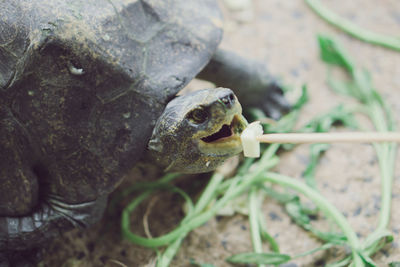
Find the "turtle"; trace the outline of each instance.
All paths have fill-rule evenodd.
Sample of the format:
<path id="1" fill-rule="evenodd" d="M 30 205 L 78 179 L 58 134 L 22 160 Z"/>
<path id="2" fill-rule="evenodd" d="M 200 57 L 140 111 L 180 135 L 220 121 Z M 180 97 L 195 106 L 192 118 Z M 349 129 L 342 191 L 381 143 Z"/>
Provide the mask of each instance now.
<path id="1" fill-rule="evenodd" d="M 262 63 L 242 57 L 218 47 L 222 38 L 222 15 L 215 0 L 34 0 L 0 0 L 0 253 L 6 257 L 41 246 L 46 241 L 72 228 L 89 226 L 100 219 L 106 206 L 108 196 L 139 161 L 149 160 L 163 170 L 190 173 L 210 172 L 228 158 L 241 152 L 239 136 L 246 125 L 241 106 L 260 108 L 275 119 L 290 108 L 279 85 Z M 178 93 L 195 77 L 215 83 L 217 88 L 209 88 L 183 94 Z"/>

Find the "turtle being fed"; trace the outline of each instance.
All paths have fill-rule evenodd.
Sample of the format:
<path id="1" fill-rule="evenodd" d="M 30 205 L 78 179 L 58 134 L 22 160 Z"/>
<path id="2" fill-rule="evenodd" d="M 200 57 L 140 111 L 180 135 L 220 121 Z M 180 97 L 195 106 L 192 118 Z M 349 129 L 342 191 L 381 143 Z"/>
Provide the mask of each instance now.
<path id="1" fill-rule="evenodd" d="M 90 0 L 86 1 L 42 0 L 0 1 L 0 224 L 0 252 L 25 250 L 39 245 L 49 238 L 72 227 L 89 225 L 99 220 L 105 207 L 107 196 L 143 156 L 153 159 L 163 170 L 194 173 L 211 171 L 229 157 L 242 151 L 238 136 L 246 124 L 241 114 L 239 99 L 243 105 L 260 107 L 273 118 L 289 108 L 279 87 L 272 83 L 264 66 L 217 48 L 222 36 L 221 14 L 214 0 Z M 196 76 L 210 81 L 219 86 L 232 88 L 236 92 L 223 88 L 201 90 L 176 97 L 177 93 Z"/>

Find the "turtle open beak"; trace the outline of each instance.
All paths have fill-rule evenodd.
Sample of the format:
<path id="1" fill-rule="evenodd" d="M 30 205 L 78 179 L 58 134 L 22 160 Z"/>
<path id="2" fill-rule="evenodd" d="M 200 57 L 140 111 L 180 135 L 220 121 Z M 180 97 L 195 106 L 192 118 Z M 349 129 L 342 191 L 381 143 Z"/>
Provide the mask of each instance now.
<path id="1" fill-rule="evenodd" d="M 199 144 L 199 148 L 204 154 L 222 157 L 232 156 L 237 154 L 242 151 L 242 147 L 240 137 L 240 135 L 247 125 L 247 121 L 242 115 L 241 113 L 235 113 L 227 122 L 222 124 L 218 129 L 218 130 L 210 135 L 200 138 Z"/>
<path id="2" fill-rule="evenodd" d="M 208 136 L 201 138 L 202 141 L 206 143 L 215 143 L 228 142 L 231 140 L 229 139 L 240 137 L 240 135 L 245 128 L 247 124 L 247 122 L 241 114 L 237 114 L 233 116 L 233 118 L 229 124 L 223 124 L 221 128 L 216 132 Z"/>

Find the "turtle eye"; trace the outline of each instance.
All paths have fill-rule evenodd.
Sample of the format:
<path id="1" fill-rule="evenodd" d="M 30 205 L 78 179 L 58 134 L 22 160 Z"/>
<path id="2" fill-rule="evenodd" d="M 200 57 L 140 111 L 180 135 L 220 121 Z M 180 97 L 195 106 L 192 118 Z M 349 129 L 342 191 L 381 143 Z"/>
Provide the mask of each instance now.
<path id="1" fill-rule="evenodd" d="M 191 111 L 188 115 L 188 119 L 192 122 L 198 124 L 204 123 L 208 118 L 208 114 L 204 109 L 204 108 L 199 107 Z"/>

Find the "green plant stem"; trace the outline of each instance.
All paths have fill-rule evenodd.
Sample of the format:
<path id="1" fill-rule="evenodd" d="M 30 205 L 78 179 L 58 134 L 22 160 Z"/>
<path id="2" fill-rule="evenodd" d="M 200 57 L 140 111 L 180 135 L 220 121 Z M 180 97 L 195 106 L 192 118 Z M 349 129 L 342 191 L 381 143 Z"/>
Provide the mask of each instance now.
<path id="1" fill-rule="evenodd" d="M 223 180 L 225 176 L 217 172 L 215 172 L 211 178 L 204 191 L 194 207 L 188 215 L 182 220 L 181 224 L 185 223 L 192 218 L 202 211 L 208 205 L 215 195 L 216 189 Z M 188 232 L 183 232 L 175 241 L 168 245 L 168 246 L 165 250 L 158 258 L 156 267 L 168 267 L 173 258 L 179 250 L 181 243 L 186 236 Z"/>
<path id="2" fill-rule="evenodd" d="M 394 167 L 395 166 L 394 161 L 396 157 L 397 146 L 393 145 L 386 144 L 375 148 L 377 148 L 378 158 L 381 172 L 381 206 L 377 228 L 366 238 L 364 244 L 369 244 L 373 239 L 374 244 L 370 245 L 366 250 L 367 255 L 372 255 L 382 247 L 382 241 L 381 243 L 382 233 L 386 233 L 390 220 L 391 210 L 392 190 Z"/>
<path id="3" fill-rule="evenodd" d="M 317 192 L 303 183 L 281 174 L 267 172 L 260 176 L 261 180 L 275 183 L 287 187 L 291 188 L 305 195 L 315 203 L 318 207 L 325 215 L 333 220 L 339 227 L 343 232 L 347 239 L 352 249 L 352 254 L 354 262 L 356 267 L 365 266 L 359 254 L 360 248 L 361 248 L 359 240 L 356 234 L 352 229 L 345 217 L 326 199 Z"/>
<path id="4" fill-rule="evenodd" d="M 379 221 L 377 230 L 380 229 L 386 228 L 389 222 L 391 205 L 391 194 L 393 171 L 394 163 L 390 159 L 395 159 L 395 145 L 385 144 L 380 145 L 375 145 L 378 157 L 381 172 L 382 180 L 381 184 L 382 190 L 381 209 Z M 375 126 L 378 131 L 387 131 L 388 128 L 384 119 L 385 117 L 382 110 L 380 108 L 376 103 L 373 103 L 369 115 Z"/>
<path id="5" fill-rule="evenodd" d="M 258 253 L 262 253 L 262 243 L 259 226 L 259 222 L 258 217 L 259 217 L 260 209 L 258 199 L 258 192 L 257 187 L 253 186 L 250 191 L 249 195 L 249 199 L 248 203 L 249 207 L 249 219 L 251 236 L 254 252 Z M 257 266 L 261 267 L 265 267 L 265 265 L 260 264 Z"/>
<path id="6" fill-rule="evenodd" d="M 208 210 L 194 216 L 186 221 L 174 230 L 162 236 L 154 238 L 145 238 L 135 234 L 130 231 L 130 224 L 129 215 L 139 204 L 151 194 L 151 190 L 146 191 L 141 194 L 124 209 L 122 213 L 121 226 L 124 236 L 132 242 L 141 246 L 153 248 L 169 244 L 184 235 L 185 235 L 193 229 L 200 226 L 210 219 L 223 207 L 232 199 L 240 195 L 252 185 L 256 182 L 254 177 L 277 164 L 277 159 L 272 152 L 278 148 L 271 146 L 263 156 L 263 164 L 258 166 L 258 171 L 253 174 L 243 177 L 242 182 L 239 184 L 235 183 L 231 184 L 224 196 L 215 203 L 215 205 Z"/>
<path id="7" fill-rule="evenodd" d="M 193 216 L 200 213 L 211 201 L 215 195 L 217 191 L 218 190 L 216 190 L 223 180 L 225 176 L 217 172 L 215 172 L 211 178 L 204 191 L 194 207 L 193 214 L 193 215 L 187 218 L 189 219 Z"/>
<path id="8" fill-rule="evenodd" d="M 394 37 L 388 36 L 370 31 L 360 27 L 346 19 L 342 18 L 322 5 L 320 0 L 305 0 L 306 2 L 314 11 L 317 14 L 326 21 L 354 37 L 366 42 L 376 45 L 378 45 L 395 50 L 396 51 L 400 51 L 400 39 Z"/>
<path id="9" fill-rule="evenodd" d="M 392 149 L 386 153 L 378 153 L 378 159 L 381 167 L 382 185 L 381 184 L 382 189 L 381 210 L 381 215 L 379 218 L 378 229 L 386 229 L 389 223 L 391 210 L 392 188 L 393 180 L 392 182 L 393 174 L 393 168 L 394 166 L 390 164 L 390 158 L 395 158 L 395 149 Z M 384 147 L 389 148 L 389 145 L 384 145 Z"/>
<path id="10" fill-rule="evenodd" d="M 258 219 L 259 226 L 261 238 L 269 243 L 271 251 L 278 253 L 280 253 L 280 249 L 278 244 L 276 240 L 267 232 L 267 228 L 265 220 L 262 214 L 259 214 Z"/>
<path id="11" fill-rule="evenodd" d="M 367 255 L 372 255 L 382 247 L 382 233 L 385 232 L 390 222 L 391 212 L 392 190 L 394 171 L 397 148 L 397 145 L 393 144 L 376 144 L 374 146 L 377 153 L 381 175 L 381 206 L 379 216 L 378 225 L 374 231 L 366 239 L 364 243 L 368 243 L 372 240 L 376 240 L 366 251 Z M 393 122 L 390 118 L 390 112 L 375 101 L 367 103 L 368 107 L 367 115 L 369 116 L 377 131 L 388 131 L 394 128 Z"/>
<path id="12" fill-rule="evenodd" d="M 163 253 L 158 257 L 156 267 L 168 267 L 170 264 L 173 258 L 176 254 L 179 249 L 182 242 L 186 235 L 187 234 L 182 234 L 182 236 L 176 239 L 173 243 L 169 245 Z"/>
<path id="13" fill-rule="evenodd" d="M 268 152 L 274 149 L 271 145 L 272 149 L 267 150 L 267 153 L 264 153 L 262 158 L 264 159 L 263 164 L 259 163 L 257 170 L 253 173 L 251 173 L 243 177 L 242 178 L 240 183 L 231 185 L 230 187 L 222 198 L 216 202 L 214 206 L 210 210 L 214 214 L 220 209 L 226 205 L 228 201 L 238 196 L 248 189 L 251 186 L 258 182 L 257 177 L 262 173 L 274 166 L 278 163 L 278 159 L 269 153 Z M 270 158 L 267 157 L 270 156 Z"/>

